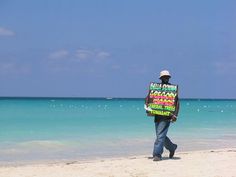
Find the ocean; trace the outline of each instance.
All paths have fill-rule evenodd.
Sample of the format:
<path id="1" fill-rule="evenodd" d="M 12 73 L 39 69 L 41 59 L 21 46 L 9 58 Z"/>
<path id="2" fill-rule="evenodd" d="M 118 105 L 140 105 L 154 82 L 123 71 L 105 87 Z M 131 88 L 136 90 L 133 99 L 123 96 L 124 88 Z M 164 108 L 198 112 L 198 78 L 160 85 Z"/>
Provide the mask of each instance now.
<path id="1" fill-rule="evenodd" d="M 112 98 L 0 98 L 0 163 L 5 164 L 7 163 L 41 161 L 74 160 L 82 160 L 139 155 L 151 155 L 155 136 L 154 124 L 153 117 L 147 117 L 144 108 L 144 99 Z M 180 104 L 180 111 L 177 122 L 171 124 L 168 135 L 174 143 L 178 143 L 178 151 L 200 150 L 232 147 L 236 147 L 236 100 L 198 99 L 181 99 Z"/>

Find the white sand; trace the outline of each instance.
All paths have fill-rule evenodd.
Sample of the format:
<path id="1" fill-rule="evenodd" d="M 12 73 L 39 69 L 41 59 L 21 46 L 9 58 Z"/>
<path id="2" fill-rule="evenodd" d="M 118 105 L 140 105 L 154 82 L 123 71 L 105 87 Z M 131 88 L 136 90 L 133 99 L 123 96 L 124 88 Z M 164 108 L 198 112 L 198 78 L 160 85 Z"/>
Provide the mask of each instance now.
<path id="1" fill-rule="evenodd" d="M 236 148 L 229 149 L 211 150 L 187 152 L 177 152 L 174 159 L 169 159 L 165 153 L 164 159 L 158 162 L 154 162 L 146 156 L 140 156 L 134 157 L 99 160 L 87 162 L 83 162 L 77 161 L 52 163 L 24 165 L 0 166 L 0 177 L 236 177 Z"/>

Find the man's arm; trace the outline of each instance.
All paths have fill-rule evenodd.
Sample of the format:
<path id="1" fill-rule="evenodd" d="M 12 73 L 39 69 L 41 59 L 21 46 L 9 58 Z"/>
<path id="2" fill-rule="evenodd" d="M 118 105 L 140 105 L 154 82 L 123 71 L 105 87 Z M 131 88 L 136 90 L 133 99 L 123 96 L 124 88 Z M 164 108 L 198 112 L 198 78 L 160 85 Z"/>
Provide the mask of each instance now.
<path id="1" fill-rule="evenodd" d="M 150 99 L 149 101 L 150 97 L 149 99 L 150 90 L 149 90 L 147 95 L 145 99 L 145 104 L 146 108 L 145 107 L 147 115 L 148 116 L 156 116 L 152 114 L 151 115 L 150 111 L 147 110 L 146 107 L 147 109 Z"/>
<path id="2" fill-rule="evenodd" d="M 148 101 L 149 97 L 147 96 L 150 94 L 148 94 L 145 99 L 145 101 L 146 107 L 148 105 Z"/>
<path id="3" fill-rule="evenodd" d="M 180 98 L 176 97 L 176 107 L 175 111 L 172 116 L 171 119 L 172 122 L 174 122 L 178 119 L 177 118 L 179 112 L 180 102 L 179 104 L 179 99 Z"/>
<path id="4" fill-rule="evenodd" d="M 174 113 L 177 118 L 178 115 L 180 106 L 179 102 L 179 98 L 177 97 L 176 107 L 175 112 L 176 113 Z"/>

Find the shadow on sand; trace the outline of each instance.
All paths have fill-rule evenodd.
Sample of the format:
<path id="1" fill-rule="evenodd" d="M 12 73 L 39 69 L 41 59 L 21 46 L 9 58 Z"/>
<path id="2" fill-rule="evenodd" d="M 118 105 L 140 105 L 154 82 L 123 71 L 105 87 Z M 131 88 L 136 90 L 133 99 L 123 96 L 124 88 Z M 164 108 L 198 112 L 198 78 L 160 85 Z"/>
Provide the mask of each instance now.
<path id="1" fill-rule="evenodd" d="M 174 157 L 170 159 L 169 157 L 162 157 L 162 160 L 180 160 L 182 158 L 178 157 Z M 151 157 L 146 157 L 151 160 L 154 158 L 150 156 Z"/>

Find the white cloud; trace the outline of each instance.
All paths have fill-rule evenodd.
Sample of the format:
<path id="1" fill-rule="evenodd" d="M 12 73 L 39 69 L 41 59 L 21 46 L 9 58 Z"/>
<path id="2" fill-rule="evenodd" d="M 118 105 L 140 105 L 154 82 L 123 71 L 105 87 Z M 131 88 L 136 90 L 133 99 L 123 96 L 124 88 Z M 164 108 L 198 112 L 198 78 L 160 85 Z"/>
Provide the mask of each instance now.
<path id="1" fill-rule="evenodd" d="M 222 74 L 226 74 L 233 75 L 231 74 L 235 73 L 236 67 L 236 61 L 225 61 L 223 62 L 222 61 L 214 63 L 214 67 L 215 67 L 218 73 Z"/>
<path id="2" fill-rule="evenodd" d="M 50 69 L 51 71 L 56 73 L 61 72 L 70 72 L 71 70 L 71 68 L 70 67 L 65 65 L 66 66 L 62 65 L 54 65 L 56 66 L 51 66 Z"/>
<path id="3" fill-rule="evenodd" d="M 54 52 L 49 55 L 49 58 L 54 59 L 60 59 L 65 58 L 69 56 L 69 52 L 68 51 L 63 49 L 64 50 L 59 50 Z"/>
<path id="4" fill-rule="evenodd" d="M 110 55 L 108 52 L 96 50 L 80 49 L 79 48 L 76 52 L 75 56 L 77 56 L 75 57 L 81 61 L 90 60 L 92 60 L 97 61 L 102 59 L 106 59 L 111 56 Z"/>
<path id="5" fill-rule="evenodd" d="M 78 67 L 86 70 L 87 71 L 88 71 L 90 66 L 91 68 L 97 66 L 98 63 L 100 63 L 99 67 L 103 67 L 104 61 L 106 61 L 109 56 L 110 58 L 110 54 L 107 52 L 99 50 L 87 49 L 83 49 L 79 48 L 79 49 L 69 52 L 68 50 L 64 49 L 56 51 L 50 54 L 49 53 L 48 60 L 46 62 L 47 67 L 52 71 L 58 72 L 69 71 L 77 70 L 79 68 Z M 87 64 L 89 64 L 88 68 Z"/>
<path id="6" fill-rule="evenodd" d="M 31 70 L 29 66 L 21 64 L 22 65 L 12 62 L 4 62 L 0 63 L 0 74 L 2 75 L 15 74 L 13 75 L 23 74 L 27 74 L 31 72 Z"/>
<path id="7" fill-rule="evenodd" d="M 110 57 L 110 53 L 103 51 L 96 50 L 82 49 L 78 49 L 75 51 L 70 52 L 67 50 L 63 49 L 54 52 L 50 54 L 49 53 L 49 58 L 52 59 L 63 59 L 67 58 L 68 60 L 66 61 L 72 61 L 70 62 L 77 61 L 99 61 L 103 59 L 106 59 Z"/>
<path id="8" fill-rule="evenodd" d="M 146 74 L 148 71 L 148 67 L 145 65 L 140 65 L 134 64 L 130 66 L 130 71 L 135 74 Z"/>
<path id="9" fill-rule="evenodd" d="M 94 52 L 89 50 L 82 49 L 78 49 L 75 54 L 76 58 L 80 60 L 85 60 L 90 59 L 94 56 Z"/>
<path id="10" fill-rule="evenodd" d="M 118 70 L 122 67 L 119 65 L 113 65 L 111 68 L 114 70 Z"/>
<path id="11" fill-rule="evenodd" d="M 101 51 L 96 54 L 96 55 L 98 59 L 105 59 L 109 57 L 110 57 L 110 53 L 102 51 Z"/>
<path id="12" fill-rule="evenodd" d="M 0 36 L 14 36 L 15 34 L 16 33 L 11 30 L 1 27 L 0 28 Z"/>
<path id="13" fill-rule="evenodd" d="M 2 71 L 12 70 L 13 67 L 14 69 L 14 64 L 12 63 L 1 63 L 0 66 L 0 71 L 1 71 L 4 72 Z"/>

